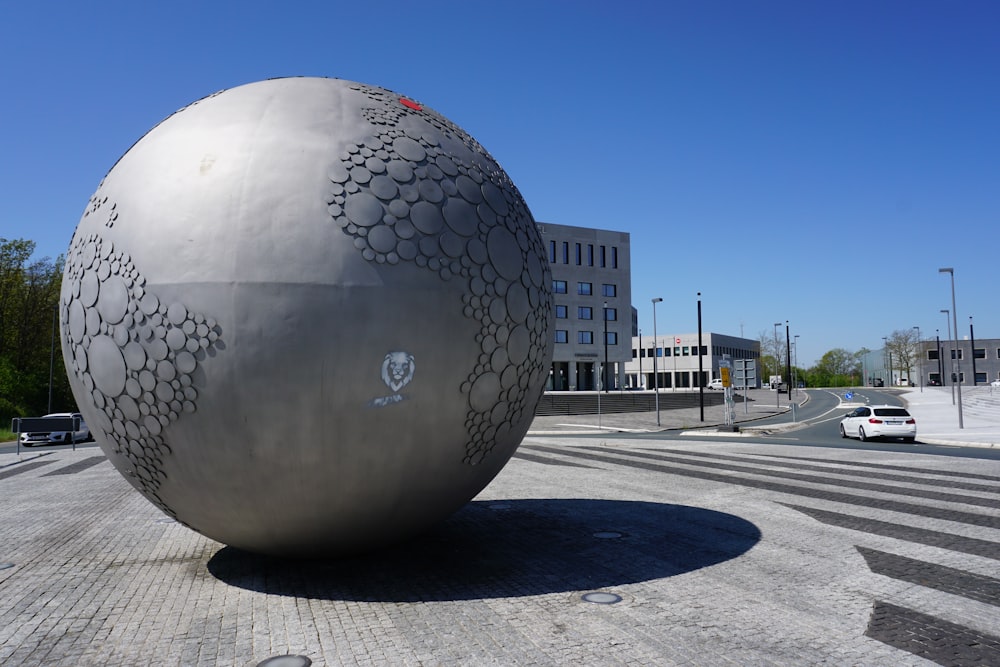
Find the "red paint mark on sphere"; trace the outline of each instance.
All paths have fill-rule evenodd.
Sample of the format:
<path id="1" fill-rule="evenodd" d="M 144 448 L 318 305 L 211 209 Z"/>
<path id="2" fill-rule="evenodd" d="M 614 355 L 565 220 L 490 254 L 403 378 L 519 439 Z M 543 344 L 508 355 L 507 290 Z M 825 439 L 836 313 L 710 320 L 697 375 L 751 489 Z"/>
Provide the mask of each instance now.
<path id="1" fill-rule="evenodd" d="M 420 104 L 406 98 L 400 98 L 400 102 L 405 106 L 411 109 L 419 111 L 423 109 Z"/>

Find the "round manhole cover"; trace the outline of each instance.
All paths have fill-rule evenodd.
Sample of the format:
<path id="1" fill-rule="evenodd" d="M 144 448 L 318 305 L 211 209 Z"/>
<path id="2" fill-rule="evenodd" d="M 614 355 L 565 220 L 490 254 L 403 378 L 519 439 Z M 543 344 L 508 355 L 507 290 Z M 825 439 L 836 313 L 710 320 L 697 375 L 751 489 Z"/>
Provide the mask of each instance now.
<path id="1" fill-rule="evenodd" d="M 309 667 L 312 663 L 311 659 L 300 655 L 283 655 L 268 658 L 258 664 L 257 667 Z"/>
<path id="2" fill-rule="evenodd" d="M 591 592 L 583 595 L 582 598 L 585 601 L 598 604 L 613 604 L 621 601 L 621 597 L 615 594 L 603 592 Z"/>

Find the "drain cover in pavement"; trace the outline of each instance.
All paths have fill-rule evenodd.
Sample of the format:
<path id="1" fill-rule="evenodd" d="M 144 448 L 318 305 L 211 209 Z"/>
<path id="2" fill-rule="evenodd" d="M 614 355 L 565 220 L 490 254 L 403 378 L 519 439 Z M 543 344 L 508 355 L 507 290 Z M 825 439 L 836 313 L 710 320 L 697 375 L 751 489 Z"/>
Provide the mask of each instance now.
<path id="1" fill-rule="evenodd" d="M 309 667 L 312 663 L 311 659 L 300 655 L 283 655 L 268 658 L 258 664 L 257 667 Z"/>

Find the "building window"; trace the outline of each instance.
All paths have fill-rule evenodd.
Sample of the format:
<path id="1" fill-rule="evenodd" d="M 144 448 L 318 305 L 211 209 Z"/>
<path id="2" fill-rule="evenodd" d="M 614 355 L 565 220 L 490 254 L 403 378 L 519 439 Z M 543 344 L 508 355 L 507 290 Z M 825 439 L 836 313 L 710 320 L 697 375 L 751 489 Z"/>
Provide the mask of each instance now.
<path id="1" fill-rule="evenodd" d="M 665 349 L 664 347 L 664 352 L 663 356 L 667 357 L 671 357 L 672 351 L 671 353 L 671 348 L 667 347 Z"/>
<path id="2" fill-rule="evenodd" d="M 962 360 L 963 358 L 963 349 L 959 348 L 960 349 L 951 349 L 951 357 L 954 361 L 955 359 Z"/>
<path id="3" fill-rule="evenodd" d="M 937 349 L 927 350 L 927 360 L 938 360 L 939 354 Z"/>
<path id="4" fill-rule="evenodd" d="M 578 331 L 577 342 L 581 344 L 593 344 L 593 331 Z"/>
<path id="5" fill-rule="evenodd" d="M 567 282 L 564 280 L 553 280 L 553 292 L 559 294 L 567 294 Z"/>
<path id="6" fill-rule="evenodd" d="M 568 316 L 568 309 L 566 305 L 555 305 L 555 317 L 558 319 L 566 319 Z"/>
<path id="7" fill-rule="evenodd" d="M 588 282 L 578 282 L 578 295 L 583 295 L 587 296 L 592 295 L 592 283 Z"/>
<path id="8" fill-rule="evenodd" d="M 606 333 L 606 337 L 605 342 L 609 345 L 618 345 L 617 333 L 610 331 Z"/>
<path id="9" fill-rule="evenodd" d="M 617 247 L 612 246 L 612 268 L 617 269 L 618 267 L 618 251 Z"/>
<path id="10" fill-rule="evenodd" d="M 593 319 L 593 311 L 592 307 L 580 306 L 578 308 L 578 319 L 589 320 Z"/>
<path id="11" fill-rule="evenodd" d="M 575 262 L 577 266 L 582 265 L 582 247 L 580 243 L 575 243 Z"/>
<path id="12" fill-rule="evenodd" d="M 569 246 L 568 242 L 562 242 L 562 264 L 569 264 Z"/>
<path id="13" fill-rule="evenodd" d="M 616 284 L 602 284 L 602 295 L 605 297 L 616 297 L 617 293 Z"/>
<path id="14" fill-rule="evenodd" d="M 605 318 L 606 321 L 617 321 L 617 308 L 604 308 Z"/>
<path id="15" fill-rule="evenodd" d="M 682 353 L 683 356 L 690 356 L 690 350 L 689 346 L 683 346 Z"/>
<path id="16" fill-rule="evenodd" d="M 600 267 L 605 269 L 607 260 L 606 253 L 606 246 L 602 245 L 600 247 Z"/>
<path id="17" fill-rule="evenodd" d="M 562 344 L 568 343 L 568 332 L 565 330 L 555 330 L 555 343 L 564 343 Z"/>
<path id="18" fill-rule="evenodd" d="M 974 381 L 975 384 L 981 383 L 986 384 L 988 381 L 987 377 L 987 373 L 983 372 L 978 372 L 978 370 L 975 374 Z"/>
<path id="19" fill-rule="evenodd" d="M 636 359 L 638 355 L 637 354 L 637 350 L 633 348 L 632 351 L 632 359 Z"/>
<path id="20" fill-rule="evenodd" d="M 986 359 L 986 352 L 985 348 L 973 348 L 973 359 Z"/>
<path id="21" fill-rule="evenodd" d="M 594 266 L 594 244 L 588 244 L 588 266 Z"/>
<path id="22" fill-rule="evenodd" d="M 550 263 L 556 263 L 556 241 L 550 239 L 549 246 L 549 259 Z"/>

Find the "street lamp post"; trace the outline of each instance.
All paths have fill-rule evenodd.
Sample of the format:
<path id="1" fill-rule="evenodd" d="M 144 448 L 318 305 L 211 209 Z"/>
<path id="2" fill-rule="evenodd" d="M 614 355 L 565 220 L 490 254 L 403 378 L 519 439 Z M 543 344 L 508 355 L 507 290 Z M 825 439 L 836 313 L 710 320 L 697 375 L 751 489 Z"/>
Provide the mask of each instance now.
<path id="1" fill-rule="evenodd" d="M 604 367 L 603 380 L 605 393 L 608 393 L 609 389 L 608 374 L 608 343 L 607 320 L 608 320 L 607 305 L 606 300 L 603 305 L 603 311 L 602 309 L 604 324 Z"/>
<path id="2" fill-rule="evenodd" d="M 953 385 L 957 384 L 958 410 L 958 420 L 960 429 L 964 429 L 961 390 L 961 377 L 960 362 L 956 359 L 954 363 L 957 369 L 956 376 L 957 380 Z M 954 278 L 954 268 L 940 268 L 938 273 L 949 273 L 951 280 L 952 304 L 952 316 L 955 327 L 956 339 L 958 334 Z"/>
<path id="3" fill-rule="evenodd" d="M 794 352 L 792 370 L 793 374 L 797 373 L 797 356 L 798 338 L 801 336 L 797 334 L 793 337 Z M 793 376 L 793 382 L 797 393 L 798 385 L 797 378 Z"/>
<path id="4" fill-rule="evenodd" d="M 645 389 L 645 381 L 644 383 L 642 364 L 643 352 L 641 332 L 641 329 L 638 330 L 639 341 L 637 357 L 638 357 L 639 367 L 638 384 L 640 389 Z"/>
<path id="5" fill-rule="evenodd" d="M 975 342 L 972 316 L 969 316 L 971 346 L 970 350 L 971 354 L 972 372 L 973 386 L 976 387 L 976 369 Z"/>
<path id="6" fill-rule="evenodd" d="M 780 345 L 778 339 L 778 327 L 780 326 L 780 322 L 774 324 L 775 356 L 774 354 L 775 364 L 775 376 L 779 375 L 778 374 L 780 349 Z M 779 400 L 781 391 L 780 390 L 780 381 L 778 385 L 775 389 L 776 397 L 776 408 L 780 408 L 780 404 Z"/>
<path id="7" fill-rule="evenodd" d="M 955 386 L 957 379 L 954 370 L 954 350 L 951 350 L 949 369 L 951 377 L 949 379 L 952 389 L 953 405 L 956 405 L 955 390 Z M 946 309 L 941 309 L 940 312 L 945 314 L 948 334 L 947 344 L 951 345 L 951 329 L 950 310 Z"/>
<path id="8" fill-rule="evenodd" d="M 883 353 L 883 365 L 884 369 L 887 369 L 888 378 L 890 388 L 892 385 L 892 368 L 891 353 L 888 348 L 888 337 L 882 337 L 884 342 Z"/>
<path id="9" fill-rule="evenodd" d="M 939 333 L 939 329 L 935 329 L 936 335 L 936 347 L 938 360 L 939 380 L 942 387 L 944 382 L 942 352 L 940 341 Z"/>
<path id="10" fill-rule="evenodd" d="M 917 360 L 918 362 L 918 382 L 920 389 L 921 393 L 923 392 L 922 373 L 922 361 L 920 358 L 921 338 L 920 329 L 918 325 L 913 327 L 917 332 L 918 340 L 917 338 L 918 356 Z"/>
<path id="11" fill-rule="evenodd" d="M 699 394 L 700 416 L 700 421 L 704 422 L 704 384 L 702 346 L 702 324 L 701 293 L 698 292 L 697 308 L 698 340 L 698 365 L 699 369 L 698 378 Z"/>
<path id="12" fill-rule="evenodd" d="M 788 397 L 791 402 L 792 396 L 792 381 L 791 358 L 791 351 L 789 323 L 787 319 L 785 323 L 786 331 L 786 370 L 788 385 Z"/>
<path id="13" fill-rule="evenodd" d="M 656 304 L 662 302 L 663 298 L 652 298 L 654 332 L 654 354 L 653 358 L 654 362 L 654 383 L 655 403 L 657 426 L 660 426 L 660 422 L 658 381 L 657 348 L 658 343 L 657 338 L 656 315 Z"/>

